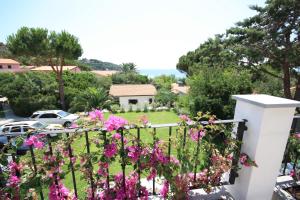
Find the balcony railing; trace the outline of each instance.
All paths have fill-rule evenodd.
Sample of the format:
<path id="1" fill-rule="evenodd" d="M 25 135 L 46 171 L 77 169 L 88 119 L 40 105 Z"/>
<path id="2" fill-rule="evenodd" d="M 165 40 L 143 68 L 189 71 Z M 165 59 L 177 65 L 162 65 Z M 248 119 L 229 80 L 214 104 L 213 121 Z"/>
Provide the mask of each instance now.
<path id="1" fill-rule="evenodd" d="M 224 124 L 233 127 L 232 136 L 239 141 L 239 150 L 233 155 L 232 166 L 228 180 L 220 183 L 221 185 L 234 184 L 237 174 L 236 169 L 238 165 L 240 153 L 240 148 L 244 132 L 247 129 L 246 124 L 246 120 L 218 120 L 213 122 L 216 124 Z M 103 143 L 107 145 L 107 133 L 105 129 L 89 128 L 81 128 L 79 129 L 70 129 L 42 132 L 42 133 L 47 135 L 46 139 L 47 139 L 46 143 L 49 149 L 50 155 L 53 155 L 53 149 L 51 139 L 52 135 L 57 135 L 64 134 L 68 137 L 78 134 L 82 134 L 85 139 L 86 154 L 90 155 L 92 154 L 91 149 L 91 142 L 89 137 L 91 132 L 100 131 L 103 135 Z M 155 143 L 155 137 L 157 130 L 163 128 L 167 130 L 164 134 L 166 134 L 168 146 L 167 151 L 168 156 L 170 157 L 172 152 L 172 135 L 178 130 L 179 124 L 177 123 L 172 123 L 170 124 L 155 124 L 147 127 L 148 130 L 151 129 L 153 133 L 153 143 Z M 75 174 L 75 167 L 72 158 L 74 155 L 71 142 L 68 146 L 68 155 L 73 187 L 75 196 L 78 197 L 78 183 L 77 185 L 78 178 Z M 125 174 L 126 175 L 126 164 L 124 156 L 125 150 L 124 138 L 125 130 L 121 129 L 119 133 L 121 134 L 121 156 L 122 182 L 122 186 L 126 192 Z M 146 128 L 141 127 L 128 126 L 124 128 L 136 133 L 136 141 L 138 146 L 140 146 L 141 136 L 141 130 Z M 28 150 L 30 154 L 32 164 L 34 172 L 37 173 L 37 161 L 36 152 L 31 144 Z M 94 191 L 96 190 L 95 182 L 95 178 L 93 174 L 93 170 L 90 170 L 89 179 L 90 188 Z M 138 184 L 141 185 L 141 180 L 140 159 L 138 159 L 137 164 L 133 167 L 137 170 L 138 176 Z M 20 136 L 20 134 L 2 134 L 0 137 L 7 137 L 7 141 L 13 141 L 15 137 Z M 152 179 L 152 191 L 148 191 L 152 195 L 156 195 L 156 185 L 155 178 Z M 198 165 L 198 160 L 195 160 L 193 173 L 194 175 L 194 180 L 196 180 L 197 169 Z M 107 169 L 106 183 L 109 188 L 111 181 L 109 169 Z M 16 153 L 8 154 L 14 162 L 17 156 L 23 156 Z M 186 138 L 189 126 L 184 127 L 184 146 Z M 192 122 L 194 123 L 198 123 L 204 126 L 208 125 L 209 121 Z M 200 143 L 198 139 L 196 150 L 196 155 L 199 155 Z M 40 199 L 44 199 L 45 196 L 42 190 L 40 190 Z M 21 136 L 30 138 L 30 134 L 26 134 Z M 0 173 L 4 172 L 3 171 L 1 166 Z M 30 133 L 34 135 L 39 133 Z M 93 163 L 89 163 L 91 167 Z M 1 187 L 5 187 L 5 185 L 1 185 Z M 96 194 L 92 191 L 92 195 Z M 57 179 L 55 184 L 58 184 Z M 139 190 L 138 194 L 140 194 Z"/>

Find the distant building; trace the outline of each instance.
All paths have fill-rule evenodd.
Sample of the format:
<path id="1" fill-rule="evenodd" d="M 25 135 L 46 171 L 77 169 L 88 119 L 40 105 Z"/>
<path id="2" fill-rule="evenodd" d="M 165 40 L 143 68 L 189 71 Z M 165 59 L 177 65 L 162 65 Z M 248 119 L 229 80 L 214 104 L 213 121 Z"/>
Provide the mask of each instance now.
<path id="1" fill-rule="evenodd" d="M 153 85 L 149 84 L 122 84 L 118 85 L 112 85 L 110 88 L 109 94 L 114 97 L 118 99 L 119 101 L 120 106 L 126 110 L 128 110 L 132 105 L 132 109 L 135 110 L 138 108 L 143 109 L 145 105 L 148 105 L 152 103 L 157 92 L 155 87 Z"/>
<path id="2" fill-rule="evenodd" d="M 180 85 L 176 83 L 172 83 L 171 86 L 171 92 L 173 92 L 175 94 L 184 95 L 188 93 L 190 87 L 188 86 L 180 86 Z"/>
<path id="3" fill-rule="evenodd" d="M 91 72 L 98 76 L 101 76 L 106 77 L 111 76 L 116 73 L 120 72 L 121 71 L 111 70 L 95 70 L 91 71 Z"/>
<path id="4" fill-rule="evenodd" d="M 49 72 L 53 71 L 52 67 L 50 66 L 40 66 L 36 67 L 28 66 L 29 67 L 31 71 L 45 72 Z M 77 66 L 63 66 L 63 71 L 69 71 L 74 72 L 76 73 L 81 71 L 79 67 Z M 55 69 L 60 69 L 60 66 L 54 66 Z"/>
<path id="5" fill-rule="evenodd" d="M 24 70 L 25 69 L 21 69 L 20 64 L 20 63 L 14 60 L 10 59 L 6 59 L 0 58 L 0 72 L 14 72 L 12 73 L 19 72 L 23 72 Z"/>

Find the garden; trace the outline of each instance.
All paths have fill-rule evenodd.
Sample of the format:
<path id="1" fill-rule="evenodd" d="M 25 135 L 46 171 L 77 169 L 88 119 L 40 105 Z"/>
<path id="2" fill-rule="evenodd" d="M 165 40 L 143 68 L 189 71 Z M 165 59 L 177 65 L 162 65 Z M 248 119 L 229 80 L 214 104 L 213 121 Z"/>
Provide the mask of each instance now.
<path id="1" fill-rule="evenodd" d="M 155 122 L 156 116 L 151 113 L 148 119 L 145 114 L 141 116 L 133 123 L 119 116 L 105 116 L 101 110 L 92 110 L 86 119 L 82 119 L 78 124 L 74 124 L 70 130 L 52 137 L 45 133 L 28 133 L 27 138 L 18 137 L 15 141 L 17 146 L 10 145 L 5 146 L 6 154 L 1 153 L 1 164 L 9 168 L 2 170 L 1 176 L 2 184 L 7 186 L 1 188 L 0 195 L 8 199 L 36 199 L 41 198 L 53 200 L 62 199 L 145 199 L 150 195 L 159 194 L 162 198 L 187 199 L 189 189 L 204 188 L 207 193 L 211 192 L 215 186 L 219 186 L 228 182 L 223 180 L 223 175 L 230 172 L 231 182 L 238 170 L 238 162 L 246 167 L 257 166 L 245 153 L 240 154 L 239 150 L 241 143 L 237 138 L 232 137 L 232 124 L 218 123 L 214 116 L 207 113 L 200 113 L 192 120 L 185 114 L 173 119 L 176 123 L 164 125 L 151 125 L 150 118 Z M 30 146 L 30 151 L 24 156 L 20 157 L 15 154 L 16 148 L 23 144 Z M 142 180 L 146 180 L 157 186 L 151 189 L 145 184 L 141 184 Z M 159 112 L 163 117 L 172 114 L 167 112 Z M 8 161 L 8 153 L 12 153 L 12 160 Z"/>

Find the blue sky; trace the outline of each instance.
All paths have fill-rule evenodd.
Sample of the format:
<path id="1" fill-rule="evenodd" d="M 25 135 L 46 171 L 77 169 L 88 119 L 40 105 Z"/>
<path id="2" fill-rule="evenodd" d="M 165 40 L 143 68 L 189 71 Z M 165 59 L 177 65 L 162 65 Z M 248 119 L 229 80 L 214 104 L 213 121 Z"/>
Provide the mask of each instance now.
<path id="1" fill-rule="evenodd" d="M 57 31 L 65 30 L 77 36 L 84 51 L 83 57 L 90 58 L 94 58 L 119 64 L 126 62 L 134 62 L 139 68 L 168 69 L 175 68 L 177 62 L 180 56 L 197 47 L 208 38 L 220 33 L 224 33 L 226 29 L 234 25 L 234 23 L 255 14 L 248 7 L 253 4 L 264 5 L 264 0 L 168 0 L 66 0 L 2 0 L 0 10 L 0 42 L 5 42 L 8 35 L 15 33 L 21 26 L 36 27 L 41 27 Z"/>

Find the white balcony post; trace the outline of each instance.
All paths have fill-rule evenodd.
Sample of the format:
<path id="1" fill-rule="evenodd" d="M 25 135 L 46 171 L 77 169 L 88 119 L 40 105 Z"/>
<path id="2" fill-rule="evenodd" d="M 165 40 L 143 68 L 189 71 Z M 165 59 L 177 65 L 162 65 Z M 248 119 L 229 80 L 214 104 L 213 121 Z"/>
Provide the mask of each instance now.
<path id="1" fill-rule="evenodd" d="M 287 142 L 295 110 L 295 108 L 300 106 L 300 102 L 282 98 L 259 94 L 257 95 L 234 95 L 233 99 L 237 99 L 234 118 L 237 119 L 245 119 L 249 121 L 245 124 L 248 128 L 244 134 L 241 152 L 247 153 L 250 157 L 250 158 L 255 160 L 258 166 L 257 168 L 253 167 L 243 167 L 238 173 L 240 177 L 237 177 L 234 185 L 228 186 L 228 189 L 236 200 L 271 200 L 277 176 L 279 175 L 279 171 Z"/>

